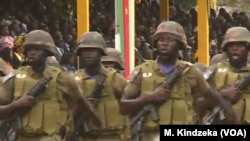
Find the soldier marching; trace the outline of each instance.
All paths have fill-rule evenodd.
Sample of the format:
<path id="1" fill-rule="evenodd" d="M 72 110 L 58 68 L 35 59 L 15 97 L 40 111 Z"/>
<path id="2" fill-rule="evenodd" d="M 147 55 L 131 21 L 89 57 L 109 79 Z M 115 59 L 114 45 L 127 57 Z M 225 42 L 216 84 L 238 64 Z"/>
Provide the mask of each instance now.
<path id="1" fill-rule="evenodd" d="M 1 61 L 1 85 L 0 106 L 1 130 L 8 118 L 26 109 L 21 115 L 19 124 L 15 121 L 11 122 L 10 130 L 15 134 L 15 141 L 50 141 L 55 140 L 108 141 L 152 141 L 159 140 L 159 125 L 164 124 L 207 124 L 203 121 L 214 114 L 211 124 L 249 124 L 248 101 L 248 86 L 239 88 L 238 84 L 249 72 L 249 59 L 250 32 L 244 27 L 233 27 L 227 30 L 222 45 L 223 53 L 219 57 L 215 56 L 210 66 L 180 60 L 180 52 L 184 53 L 188 46 L 185 31 L 181 25 L 173 21 L 167 21 L 159 24 L 152 38 L 156 52 L 156 60 L 146 60 L 141 64 L 135 67 L 130 76 L 129 81 L 125 79 L 123 72 L 124 68 L 121 53 L 116 49 L 107 47 L 103 36 L 97 32 L 89 32 L 83 33 L 78 42 L 75 54 L 78 56 L 79 69 L 72 75 L 65 71 L 55 59 L 56 51 L 53 39 L 49 33 L 41 30 L 34 30 L 25 35 L 22 43 L 24 60 L 19 68 L 13 70 L 5 61 Z M 151 119 L 150 112 L 144 114 L 140 132 L 131 131 L 130 124 L 145 107 L 150 107 L 155 109 L 158 120 Z M 43 88 L 38 97 L 32 97 L 30 94 L 38 81 L 52 78 Z M 231 103 L 232 107 L 220 106 L 221 110 L 215 115 L 212 109 L 216 109 L 221 103 L 220 98 Z M 10 140 L 10 134 L 6 134 L 2 138 Z M 172 76 L 178 76 L 174 80 L 172 84 Z M 223 114 L 224 118 L 219 117 Z"/>

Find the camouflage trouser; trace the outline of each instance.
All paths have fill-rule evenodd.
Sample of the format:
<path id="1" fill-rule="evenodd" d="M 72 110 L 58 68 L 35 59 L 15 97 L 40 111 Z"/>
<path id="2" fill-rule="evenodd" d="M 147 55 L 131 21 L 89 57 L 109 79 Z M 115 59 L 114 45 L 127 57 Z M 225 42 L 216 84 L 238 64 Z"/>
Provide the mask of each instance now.
<path id="1" fill-rule="evenodd" d="M 62 136 L 56 135 L 52 135 L 50 136 L 34 136 L 30 137 L 29 135 L 29 137 L 19 136 L 17 140 L 18 141 L 62 141 L 64 140 L 60 137 Z"/>
<path id="2" fill-rule="evenodd" d="M 160 141 L 160 133 L 158 132 L 143 132 L 142 134 L 141 132 L 140 140 L 138 141 Z"/>

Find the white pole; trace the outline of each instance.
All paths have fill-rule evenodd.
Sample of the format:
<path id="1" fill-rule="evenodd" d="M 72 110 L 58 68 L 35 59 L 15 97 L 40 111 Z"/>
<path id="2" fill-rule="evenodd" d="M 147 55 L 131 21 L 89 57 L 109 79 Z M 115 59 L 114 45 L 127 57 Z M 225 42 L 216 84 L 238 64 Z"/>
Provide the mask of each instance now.
<path id="1" fill-rule="evenodd" d="M 119 50 L 121 53 L 120 44 L 120 36 L 119 27 L 118 22 L 119 24 L 118 19 L 118 14 L 117 10 L 118 4 L 117 0 L 113 0 L 115 1 L 115 6 L 114 4 L 115 8 L 115 49 Z"/>

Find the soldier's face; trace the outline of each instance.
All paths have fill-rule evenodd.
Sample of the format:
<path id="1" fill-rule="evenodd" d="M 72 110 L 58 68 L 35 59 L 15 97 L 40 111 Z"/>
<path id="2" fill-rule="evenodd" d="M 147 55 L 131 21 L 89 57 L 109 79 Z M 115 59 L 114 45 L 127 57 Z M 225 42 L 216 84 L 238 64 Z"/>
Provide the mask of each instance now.
<path id="1" fill-rule="evenodd" d="M 29 46 L 31 47 L 27 48 L 26 53 L 27 58 L 30 65 L 39 64 L 41 64 L 41 62 L 44 62 L 46 57 L 45 55 L 45 51 L 41 48 L 39 47 Z"/>
<path id="2" fill-rule="evenodd" d="M 100 49 L 94 48 L 84 48 L 86 49 L 81 49 L 80 52 L 80 56 L 82 61 L 83 61 L 86 66 L 92 66 L 98 64 L 100 62 L 101 54 Z"/>
<path id="3" fill-rule="evenodd" d="M 247 59 L 248 55 L 248 50 L 245 43 L 241 42 L 235 42 L 233 43 L 229 43 L 227 46 L 227 50 L 226 50 L 228 57 L 231 63 L 232 62 L 237 62 L 242 61 Z"/>
<path id="4" fill-rule="evenodd" d="M 158 52 L 160 57 L 167 58 L 172 58 L 173 56 L 177 56 L 178 52 L 178 42 L 174 39 L 164 34 L 162 34 L 159 38 L 156 44 L 157 46 Z"/>

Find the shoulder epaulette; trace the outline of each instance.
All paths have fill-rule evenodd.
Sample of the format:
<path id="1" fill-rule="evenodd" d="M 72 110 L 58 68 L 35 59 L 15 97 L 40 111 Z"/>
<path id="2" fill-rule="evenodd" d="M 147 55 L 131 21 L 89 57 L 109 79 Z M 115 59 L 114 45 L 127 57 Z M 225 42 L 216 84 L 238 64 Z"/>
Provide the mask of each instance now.
<path id="1" fill-rule="evenodd" d="M 3 77 L 2 82 L 3 83 L 7 82 L 8 80 L 14 77 L 15 77 L 16 71 L 14 70 L 10 72 L 5 76 Z"/>

